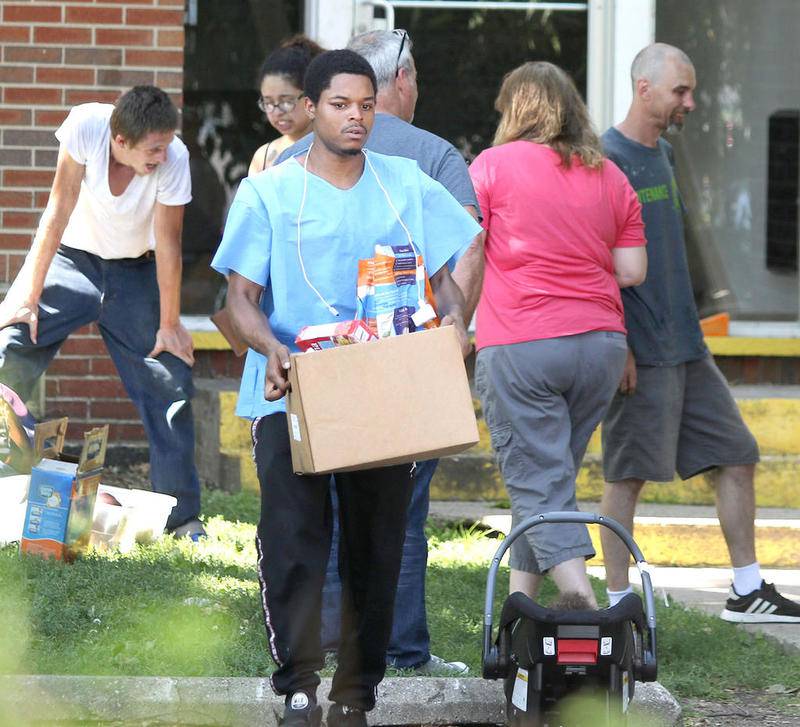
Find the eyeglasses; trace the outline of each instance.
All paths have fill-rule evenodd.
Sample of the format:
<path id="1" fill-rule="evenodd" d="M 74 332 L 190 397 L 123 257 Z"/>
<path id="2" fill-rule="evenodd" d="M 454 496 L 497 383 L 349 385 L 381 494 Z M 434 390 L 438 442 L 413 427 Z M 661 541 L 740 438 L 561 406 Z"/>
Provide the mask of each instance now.
<path id="1" fill-rule="evenodd" d="M 401 41 L 396 61 L 395 78 L 399 75 L 401 57 L 407 39 L 410 39 L 407 31 L 402 29 L 393 29 L 393 33 L 401 37 Z"/>
<path id="2" fill-rule="evenodd" d="M 271 113 L 277 109 L 285 113 L 289 113 L 296 107 L 297 103 L 305 94 L 301 94 L 294 99 L 285 100 L 275 103 L 265 101 L 264 97 L 260 97 L 257 102 L 257 105 L 260 110 L 266 113 Z"/>

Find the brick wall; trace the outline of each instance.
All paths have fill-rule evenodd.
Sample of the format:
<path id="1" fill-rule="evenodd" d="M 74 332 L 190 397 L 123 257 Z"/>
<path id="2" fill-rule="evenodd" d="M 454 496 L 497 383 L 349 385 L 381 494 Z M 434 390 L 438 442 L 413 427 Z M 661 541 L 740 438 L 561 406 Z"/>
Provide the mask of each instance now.
<path id="1" fill-rule="evenodd" d="M 53 133 L 73 105 L 91 101 L 113 102 L 124 89 L 137 84 L 155 84 L 166 90 L 181 107 L 184 49 L 183 0 L 27 0 L 0 0 L 0 259 L 0 281 L 10 282 L 20 268 L 48 194 L 56 163 L 57 144 Z M 46 374 L 46 416 L 70 416 L 70 439 L 97 423 L 110 422 L 112 445 L 143 446 L 144 434 L 134 407 L 130 404 L 95 326 L 82 328 L 68 340 Z"/>
<path id="2" fill-rule="evenodd" d="M 208 350 L 195 350 L 195 362 L 193 373 L 195 380 L 202 378 L 224 378 L 241 379 L 245 357 L 236 357 L 232 351 Z"/>

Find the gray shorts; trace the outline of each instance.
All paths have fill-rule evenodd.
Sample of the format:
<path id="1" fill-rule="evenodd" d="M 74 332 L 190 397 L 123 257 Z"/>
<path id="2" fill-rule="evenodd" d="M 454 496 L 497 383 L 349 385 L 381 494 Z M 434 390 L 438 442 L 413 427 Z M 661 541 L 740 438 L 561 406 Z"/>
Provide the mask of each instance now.
<path id="1" fill-rule="evenodd" d="M 628 479 L 668 482 L 672 481 L 676 472 L 685 479 L 718 466 L 754 464 L 759 461 L 758 445 L 743 420 L 725 379 L 710 355 L 702 359 L 670 367 L 637 366 L 637 385 L 634 395 L 615 395 L 603 423 L 602 438 L 604 477 L 610 482 Z"/>
<path id="2" fill-rule="evenodd" d="M 620 380 L 627 350 L 624 334 L 603 331 L 523 343 L 488 347 L 481 350 L 476 359 L 475 380 L 496 459 L 510 497 L 514 523 L 536 514 L 554 511 L 577 511 L 575 479 L 591 435 L 604 414 Z M 557 564 L 578 557 L 592 558 L 595 554 L 586 526 L 580 524 L 548 524 L 535 527 L 514 542 L 511 551 L 511 568 L 534 573 L 544 573 Z"/>

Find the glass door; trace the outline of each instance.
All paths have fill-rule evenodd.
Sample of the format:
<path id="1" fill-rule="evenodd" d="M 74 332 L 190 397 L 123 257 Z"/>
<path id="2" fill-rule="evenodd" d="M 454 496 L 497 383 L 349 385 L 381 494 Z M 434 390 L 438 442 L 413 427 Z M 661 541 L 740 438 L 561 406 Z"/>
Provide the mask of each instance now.
<path id="1" fill-rule="evenodd" d="M 441 136 L 459 148 L 468 160 L 490 145 L 498 119 L 494 102 L 504 75 L 526 61 L 545 60 L 557 64 L 571 74 L 582 94 L 586 93 L 587 63 L 588 2 L 497 2 L 474 0 L 376 0 L 371 4 L 384 19 L 371 22 L 371 27 L 403 28 L 408 31 L 414 43 L 413 53 L 418 71 L 419 95 L 414 124 Z M 356 23 L 356 33 L 367 29 Z"/>

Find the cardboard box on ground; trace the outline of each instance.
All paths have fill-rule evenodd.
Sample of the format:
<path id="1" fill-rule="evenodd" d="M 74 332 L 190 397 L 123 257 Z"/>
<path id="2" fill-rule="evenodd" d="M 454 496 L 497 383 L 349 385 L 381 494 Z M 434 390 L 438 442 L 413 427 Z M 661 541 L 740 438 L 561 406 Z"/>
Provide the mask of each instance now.
<path id="1" fill-rule="evenodd" d="M 32 469 L 20 549 L 24 552 L 69 561 L 88 548 L 92 530 L 93 514 L 105 456 L 108 436 L 108 425 L 92 429 L 84 435 L 84 442 L 79 458 L 72 457 L 62 452 L 67 425 L 67 418 L 36 424 L 34 439 L 34 461 L 38 462 Z"/>
<path id="2" fill-rule="evenodd" d="M 294 471 L 300 474 L 314 474 L 379 467 L 433 458 L 463 451 L 477 443 L 479 436 L 467 375 L 457 336 L 453 326 L 439 328 L 362 343 L 292 355 L 289 376 L 291 388 L 287 401 L 287 417 Z"/>

